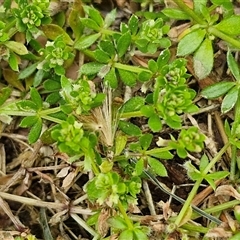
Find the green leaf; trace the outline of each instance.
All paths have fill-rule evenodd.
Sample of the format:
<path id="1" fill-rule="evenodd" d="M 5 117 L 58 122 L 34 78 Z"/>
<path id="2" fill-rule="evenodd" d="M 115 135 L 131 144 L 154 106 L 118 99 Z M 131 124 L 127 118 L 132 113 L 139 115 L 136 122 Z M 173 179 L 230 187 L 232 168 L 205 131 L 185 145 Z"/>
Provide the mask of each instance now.
<path id="1" fill-rule="evenodd" d="M 137 126 L 129 122 L 128 122 L 121 120 L 119 122 L 119 129 L 125 133 L 126 134 L 130 136 L 140 136 L 141 134 L 141 129 Z"/>
<path id="2" fill-rule="evenodd" d="M 168 62 L 170 60 L 171 54 L 169 50 L 170 49 L 166 49 L 162 51 L 159 56 L 157 60 L 158 68 L 161 69 L 163 68 L 161 67 L 164 67 Z"/>
<path id="3" fill-rule="evenodd" d="M 231 135 L 231 130 L 230 125 L 227 120 L 227 118 L 224 123 L 224 128 L 225 132 L 228 137 L 229 139 Z"/>
<path id="4" fill-rule="evenodd" d="M 139 176 L 142 174 L 144 167 L 144 160 L 145 159 L 141 158 L 136 162 L 135 169 L 136 175 Z"/>
<path id="5" fill-rule="evenodd" d="M 152 73 L 148 72 L 143 70 L 144 71 L 141 71 L 138 75 L 138 80 L 142 82 L 146 82 L 150 80 L 152 77 Z"/>
<path id="6" fill-rule="evenodd" d="M 133 236 L 133 231 L 134 230 L 128 229 L 124 231 L 119 235 L 119 236 L 118 240 L 134 240 L 135 238 Z"/>
<path id="7" fill-rule="evenodd" d="M 115 72 L 115 68 L 111 68 L 109 72 L 105 75 L 104 79 L 104 83 L 108 86 L 109 86 L 114 89 L 116 89 L 118 85 L 118 80 Z"/>
<path id="8" fill-rule="evenodd" d="M 150 165 L 151 169 L 152 170 L 159 176 L 163 177 L 167 177 L 168 175 L 167 171 L 165 167 L 160 161 L 155 159 L 156 158 L 148 157 L 148 164 Z"/>
<path id="9" fill-rule="evenodd" d="M 214 191 L 216 189 L 216 185 L 213 179 L 209 178 L 208 175 L 205 177 L 205 179 L 213 189 Z"/>
<path id="10" fill-rule="evenodd" d="M 99 11 L 96 9 L 95 8 L 84 5 L 83 8 L 85 12 L 86 13 L 87 13 L 90 18 L 96 22 L 98 26 L 102 27 L 104 23 L 103 19 Z"/>
<path id="11" fill-rule="evenodd" d="M 28 53 L 28 49 L 25 47 L 23 43 L 12 41 L 7 41 L 9 42 L 5 42 L 4 45 L 8 48 L 14 52 L 19 55 L 24 55 Z"/>
<path id="12" fill-rule="evenodd" d="M 116 18 L 116 13 L 117 13 L 116 9 L 113 9 L 111 12 L 107 13 L 107 14 L 104 20 L 104 28 L 107 28 L 111 26 L 114 22 Z"/>
<path id="13" fill-rule="evenodd" d="M 148 124 L 150 128 L 153 132 L 157 132 L 161 130 L 162 129 L 162 125 L 161 120 L 157 114 L 154 114 L 150 116 L 148 120 Z"/>
<path id="14" fill-rule="evenodd" d="M 125 33 L 118 39 L 117 44 L 117 48 L 118 56 L 121 57 L 125 54 L 127 50 L 130 45 L 131 41 L 131 36 L 130 32 L 127 32 Z"/>
<path id="15" fill-rule="evenodd" d="M 95 33 L 97 34 L 93 34 L 86 36 L 84 36 L 80 38 L 75 42 L 74 47 L 75 49 L 79 50 L 83 50 L 91 46 L 101 35 L 101 33 Z"/>
<path id="16" fill-rule="evenodd" d="M 128 86 L 133 87 L 136 83 L 137 76 L 136 74 L 129 71 L 124 70 L 120 69 L 118 69 L 118 74 L 119 72 L 120 77 L 123 82 L 124 83 Z"/>
<path id="17" fill-rule="evenodd" d="M 210 39 L 206 38 L 202 43 L 198 49 L 195 53 L 193 58 L 194 66 L 194 70 L 198 78 L 201 79 L 205 78 L 211 72 L 213 65 L 213 57 L 214 59 L 213 53 L 212 42 Z"/>
<path id="18" fill-rule="evenodd" d="M 199 47 L 203 40 L 205 36 L 206 32 L 206 31 L 201 29 L 197 29 L 197 30 L 191 32 L 184 36 L 180 41 L 178 45 L 177 51 L 177 55 L 180 56 L 184 56 L 192 53 Z"/>
<path id="19" fill-rule="evenodd" d="M 30 96 L 32 101 L 37 105 L 38 109 L 41 109 L 42 107 L 42 99 L 39 93 L 36 88 L 31 88 L 30 91 Z"/>
<path id="20" fill-rule="evenodd" d="M 150 117 L 155 114 L 155 112 L 153 106 L 147 105 L 146 105 L 142 107 L 140 111 L 141 111 L 142 114 L 146 117 Z"/>
<path id="21" fill-rule="evenodd" d="M 17 71 L 19 71 L 18 64 L 18 59 L 16 55 L 12 52 L 11 51 L 8 59 L 8 62 L 12 70 Z"/>
<path id="22" fill-rule="evenodd" d="M 81 18 L 81 23 L 86 27 L 94 30 L 98 32 L 99 30 L 100 32 L 100 28 L 99 26 L 94 20 L 87 18 L 83 18 L 82 20 Z"/>
<path id="23" fill-rule="evenodd" d="M 98 191 L 96 187 L 96 178 L 94 178 L 94 179 L 87 183 L 86 187 L 88 198 L 91 202 L 92 200 L 92 202 L 101 197 L 102 193 L 102 191 Z"/>
<path id="24" fill-rule="evenodd" d="M 230 50 L 228 50 L 227 55 L 227 60 L 228 66 L 230 69 L 233 75 L 237 81 L 240 81 L 240 72 L 239 67 L 236 61 L 232 55 Z"/>
<path id="25" fill-rule="evenodd" d="M 196 181 L 203 178 L 202 175 L 203 174 L 197 171 L 191 171 L 193 172 L 189 171 L 188 172 L 187 174 L 188 176 L 191 180 Z"/>
<path id="26" fill-rule="evenodd" d="M 214 99 L 219 97 L 223 95 L 231 89 L 235 84 L 234 82 L 224 81 L 213 84 L 210 86 L 209 86 L 202 91 L 201 94 L 204 98 L 210 99 Z"/>
<path id="27" fill-rule="evenodd" d="M 204 154 L 201 158 L 200 163 L 200 167 L 199 165 L 200 172 L 203 172 L 207 166 L 209 162 L 208 157 Z"/>
<path id="28" fill-rule="evenodd" d="M 151 58 L 148 62 L 148 67 L 151 72 L 156 73 L 158 70 L 158 66 L 157 62 L 156 62 L 152 59 Z"/>
<path id="29" fill-rule="evenodd" d="M 207 179 L 208 178 L 215 180 L 219 180 L 227 177 L 230 173 L 227 171 L 216 171 L 218 172 L 214 172 L 207 175 Z"/>
<path id="30" fill-rule="evenodd" d="M 10 87 L 3 87 L 5 88 L 1 88 L 0 91 L 0 106 L 3 105 L 4 102 L 10 97 L 12 90 Z"/>
<path id="31" fill-rule="evenodd" d="M 139 138 L 139 141 L 141 146 L 143 150 L 147 150 L 149 148 L 153 138 L 153 135 L 148 133 L 146 134 L 145 134 Z"/>
<path id="32" fill-rule="evenodd" d="M 38 117 L 36 116 L 27 116 L 23 118 L 19 125 L 20 127 L 25 128 L 30 127 L 34 125 L 38 119 Z"/>
<path id="33" fill-rule="evenodd" d="M 141 229 L 135 228 L 133 231 L 134 239 L 139 240 L 148 240 L 149 238 L 148 237 Z M 128 239 L 130 238 L 125 238 Z"/>
<path id="34" fill-rule="evenodd" d="M 109 55 L 105 52 L 99 49 L 98 49 L 94 51 L 94 56 L 96 60 L 97 61 L 101 63 L 107 63 L 111 60 L 110 59 Z"/>
<path id="35" fill-rule="evenodd" d="M 126 101 L 122 107 L 122 111 L 123 113 L 130 112 L 139 111 L 144 104 L 145 100 L 143 97 L 137 96 L 132 98 L 130 98 L 127 102 Z"/>
<path id="36" fill-rule="evenodd" d="M 59 93 L 60 92 L 53 92 L 49 94 L 48 94 L 45 100 L 46 102 L 52 105 L 57 103 L 61 98 L 62 100 L 62 98 Z"/>
<path id="37" fill-rule="evenodd" d="M 21 101 L 16 103 L 17 107 L 21 109 L 22 110 L 34 112 L 36 112 L 38 109 L 37 105 L 32 101 L 28 100 L 21 100 Z"/>
<path id="38" fill-rule="evenodd" d="M 113 217 L 108 218 L 108 220 L 107 221 L 110 226 L 116 229 L 120 229 L 123 230 L 128 228 L 128 227 L 124 219 L 118 216 Z"/>
<path id="39" fill-rule="evenodd" d="M 122 134 L 119 132 L 117 132 L 115 140 L 115 156 L 116 156 L 120 155 L 125 148 L 127 143 L 127 136 Z"/>
<path id="40" fill-rule="evenodd" d="M 110 56 L 114 56 L 115 54 L 115 48 L 112 41 L 106 40 L 102 40 L 101 42 L 100 40 L 99 47 L 100 49 Z"/>
<path id="41" fill-rule="evenodd" d="M 162 10 L 162 13 L 171 19 L 184 20 L 190 20 L 190 18 L 188 14 L 187 14 L 183 11 L 176 8 L 166 8 Z"/>
<path id="42" fill-rule="evenodd" d="M 130 30 L 132 35 L 136 35 L 138 30 L 138 26 L 139 20 L 137 16 L 133 14 L 132 14 L 128 22 L 129 31 Z"/>
<path id="43" fill-rule="evenodd" d="M 177 155 L 181 158 L 183 159 L 187 157 L 187 150 L 186 152 L 185 148 L 182 148 L 180 147 L 176 149 L 177 151 Z"/>
<path id="44" fill-rule="evenodd" d="M 38 63 L 35 63 L 31 65 L 25 68 L 23 68 L 25 69 L 21 71 L 19 75 L 19 79 L 24 79 L 28 77 L 36 70 Z"/>
<path id="45" fill-rule="evenodd" d="M 228 112 L 229 111 L 233 108 L 237 101 L 239 93 L 239 91 L 237 87 L 233 87 L 226 95 L 223 100 L 221 106 L 221 112 L 224 113 Z"/>
<path id="46" fill-rule="evenodd" d="M 55 24 L 46 24 L 48 25 L 43 25 L 41 26 L 41 30 L 43 31 L 47 38 L 51 40 L 55 40 L 57 37 L 62 36 L 63 41 L 67 44 L 72 46 L 74 43 L 73 41 L 63 28 Z"/>
<path id="47" fill-rule="evenodd" d="M 41 133 L 42 127 L 42 119 L 40 118 L 39 117 L 32 127 L 30 131 L 28 136 L 28 140 L 30 144 L 35 143 L 39 138 Z"/>
<path id="48" fill-rule="evenodd" d="M 104 65 L 104 64 L 96 62 L 91 62 L 87 63 L 83 65 L 82 66 L 80 69 L 80 73 L 88 76 L 94 75 L 98 73 Z"/>
<path id="49" fill-rule="evenodd" d="M 234 15 L 222 20 L 219 24 L 215 25 L 215 28 L 227 34 L 231 35 L 236 36 L 240 34 L 240 27 L 239 29 L 240 21 L 240 16 L 238 15 Z"/>
<path id="50" fill-rule="evenodd" d="M 201 13 L 201 8 L 202 6 L 206 6 L 207 2 L 207 0 L 194 0 L 194 11 L 198 12 L 196 13 Z"/>
<path id="51" fill-rule="evenodd" d="M 39 69 L 35 75 L 34 77 L 33 86 L 35 87 L 39 86 L 43 79 L 45 75 L 45 71 L 43 69 Z"/>

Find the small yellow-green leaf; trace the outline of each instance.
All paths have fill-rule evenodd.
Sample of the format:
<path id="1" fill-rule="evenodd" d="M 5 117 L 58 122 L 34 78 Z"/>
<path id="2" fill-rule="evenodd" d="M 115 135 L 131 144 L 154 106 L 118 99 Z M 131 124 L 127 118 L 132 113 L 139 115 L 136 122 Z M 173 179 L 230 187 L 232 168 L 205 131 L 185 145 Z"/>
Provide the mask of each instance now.
<path id="1" fill-rule="evenodd" d="M 54 24 L 46 24 L 48 25 L 43 25 L 41 26 L 41 30 L 43 31 L 47 38 L 51 40 L 55 40 L 57 37 L 61 35 L 63 37 L 63 41 L 67 44 L 69 45 L 73 45 L 74 43 L 72 39 L 70 37 L 66 32 L 66 31 L 59 26 Z"/>
<path id="2" fill-rule="evenodd" d="M 115 156 L 116 156 L 120 155 L 125 148 L 126 146 L 127 140 L 127 136 L 122 134 L 118 131 L 116 135 L 115 142 Z"/>
<path id="3" fill-rule="evenodd" d="M 26 47 L 22 43 L 13 41 L 7 41 L 9 42 L 5 42 L 4 45 L 14 52 L 20 55 L 23 55 L 28 54 L 28 51 Z"/>
<path id="4" fill-rule="evenodd" d="M 212 69 L 213 65 L 213 57 L 214 59 L 213 53 L 212 42 L 210 39 L 206 38 L 202 43 L 195 53 L 194 56 L 193 60 L 194 62 L 194 70 L 198 78 L 201 79 L 206 78 L 204 77 L 208 76 Z"/>
<path id="5" fill-rule="evenodd" d="M 160 119 L 158 115 L 157 117 L 157 114 L 154 114 L 150 116 L 148 122 L 148 124 L 150 128 L 153 132 L 157 132 L 161 130 L 162 128 L 162 124 Z"/>

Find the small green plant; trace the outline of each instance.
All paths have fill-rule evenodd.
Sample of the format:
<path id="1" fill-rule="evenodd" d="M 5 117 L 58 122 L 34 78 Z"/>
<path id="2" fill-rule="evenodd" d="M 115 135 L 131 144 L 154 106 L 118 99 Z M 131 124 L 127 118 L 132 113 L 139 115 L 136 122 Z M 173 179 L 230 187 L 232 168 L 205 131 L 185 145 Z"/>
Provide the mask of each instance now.
<path id="1" fill-rule="evenodd" d="M 211 227 L 197 227 L 187 220 L 193 220 L 200 215 L 207 218 L 216 224 L 222 223 L 219 219 L 211 214 L 228 208 L 202 210 L 191 204 L 203 181 L 215 190 L 216 186 L 215 181 L 229 177 L 232 181 L 237 179 L 237 151 L 240 147 L 240 130 L 238 116 L 240 112 L 239 88 L 240 72 L 238 65 L 232 54 L 234 48 L 240 48 L 239 35 L 240 16 L 234 14 L 232 2 L 219 0 L 205 1 L 193 1 L 193 8 L 189 8 L 183 1 L 173 0 L 173 7 L 164 6 L 163 1 L 138 1 L 144 11 L 133 14 L 125 21 L 116 26 L 117 8 L 104 15 L 97 9 L 78 0 L 68 3 L 68 11 L 55 13 L 51 6 L 58 3 L 52 1 L 20 0 L 13 2 L 5 0 L 0 10 L 0 58 L 1 62 L 0 99 L 0 122 L 10 125 L 15 116 L 21 117 L 19 127 L 29 129 L 28 136 L 29 145 L 39 141 L 52 146 L 64 159 L 74 177 L 79 173 L 89 176 L 83 188 L 88 199 L 83 204 L 91 206 L 93 215 L 86 220 L 78 220 L 89 234 L 95 239 L 141 240 L 150 238 L 151 234 L 156 234 L 158 239 L 169 238 L 175 230 L 180 239 L 207 233 Z M 235 118 L 232 123 L 224 122 L 228 141 L 212 160 L 203 153 L 206 136 L 199 127 L 192 125 L 185 117 L 200 110 L 195 101 L 198 91 L 190 87 L 186 56 L 193 55 L 193 63 L 196 75 L 200 79 L 204 78 L 212 71 L 214 58 L 213 41 L 221 39 L 228 43 L 227 62 L 233 76 L 232 80 L 225 80 L 203 89 L 201 96 L 210 100 L 224 96 L 221 106 L 223 115 L 233 109 Z M 161 232 L 155 232 L 132 213 L 132 209 L 140 203 L 139 199 L 142 193 L 142 181 L 149 177 L 159 188 L 184 205 L 177 217 L 170 216 L 165 218 Z M 158 179 L 169 176 L 165 162 L 172 159 L 183 160 L 188 177 L 194 184 L 188 198 L 184 200 L 163 187 Z M 173 53 L 172 42 L 168 36 L 172 19 L 189 21 L 189 27 L 178 38 L 176 57 Z M 221 170 L 214 172 L 213 167 L 230 146 L 232 150 L 230 172 Z M 75 201 L 71 199 L 71 203 L 65 207 L 73 219 Z M 102 220 L 104 211 L 109 212 L 105 218 L 106 229 L 103 231 L 99 225 Z M 157 3 L 163 6 L 161 12 L 154 13 L 153 9 Z M 190 161 L 188 157 L 201 159 L 199 165 Z M 221 14 L 217 11 L 218 6 L 223 10 Z"/>
<path id="2" fill-rule="evenodd" d="M 213 67 L 214 56 L 212 44 L 215 38 L 219 38 L 227 42 L 230 46 L 239 48 L 240 46 L 237 37 L 240 33 L 238 27 L 237 27 L 240 22 L 240 17 L 232 14 L 233 12 L 233 7 L 230 0 L 224 1 L 211 1 L 212 5 L 207 6 L 207 1 L 194 1 L 194 9 L 189 8 L 183 1 L 177 0 L 173 0 L 179 8 L 167 8 L 162 11 L 169 18 L 185 20 L 192 20 L 191 26 L 182 35 L 178 45 L 177 52 L 177 56 L 185 56 L 193 53 L 193 62 L 196 75 L 201 79 L 205 78 L 211 71 Z M 224 18 L 219 22 L 220 15 L 214 10 L 219 6 L 223 7 L 224 13 Z"/>

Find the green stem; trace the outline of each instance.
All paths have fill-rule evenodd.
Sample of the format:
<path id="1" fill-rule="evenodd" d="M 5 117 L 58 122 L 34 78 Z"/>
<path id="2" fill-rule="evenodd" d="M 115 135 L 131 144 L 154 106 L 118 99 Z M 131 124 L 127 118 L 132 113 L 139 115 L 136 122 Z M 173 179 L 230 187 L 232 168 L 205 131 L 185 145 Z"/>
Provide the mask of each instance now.
<path id="1" fill-rule="evenodd" d="M 102 29 L 98 32 L 108 35 L 119 34 L 121 33 L 119 32 L 118 32 L 108 29 L 104 28 L 100 28 Z"/>
<path id="2" fill-rule="evenodd" d="M 126 213 L 126 212 L 121 202 L 122 201 L 118 201 L 118 207 L 125 220 L 127 225 L 129 229 L 133 229 L 133 223 L 132 222 Z"/>
<path id="3" fill-rule="evenodd" d="M 196 194 L 201 183 L 203 179 L 202 177 L 201 179 L 199 179 L 195 182 L 194 186 L 191 191 L 189 195 L 180 212 L 176 219 L 175 223 L 177 227 L 181 225 L 182 220 L 184 217 L 191 204 L 192 201 Z"/>
<path id="4" fill-rule="evenodd" d="M 202 173 L 204 177 L 205 174 L 206 176 L 207 174 L 212 168 L 215 164 L 221 157 L 226 151 L 229 146 L 230 146 L 230 143 L 227 143 L 218 153 L 210 162 L 207 166 Z"/>
<path id="5" fill-rule="evenodd" d="M 227 202 L 219 204 L 221 205 L 216 205 L 216 206 L 204 209 L 204 212 L 209 213 L 215 213 L 223 211 L 231 208 L 231 209 L 235 206 L 240 204 L 240 200 L 234 200 Z M 194 212 L 192 216 L 192 219 L 195 219 L 199 217 L 200 215 L 198 213 Z"/>
<path id="6" fill-rule="evenodd" d="M 200 24 L 204 25 L 207 23 L 199 16 L 190 8 L 185 4 L 183 0 L 173 0 L 179 7 L 180 8 L 196 22 Z"/>
<path id="7" fill-rule="evenodd" d="M 49 121 L 60 124 L 64 121 L 63 120 L 53 117 L 46 115 L 40 117 L 42 118 Z"/>
<path id="8" fill-rule="evenodd" d="M 182 220 L 186 213 L 186 212 L 191 204 L 192 201 L 196 194 L 201 183 L 203 179 L 203 177 L 202 177 L 195 182 L 194 186 L 191 191 L 179 214 L 176 219 L 175 223 L 178 227 L 180 225 Z M 227 143 L 218 153 L 210 162 L 207 166 L 202 173 L 202 176 L 208 175 L 207 174 L 210 170 L 221 157 L 225 152 L 230 145 L 230 143 Z"/>
<path id="9" fill-rule="evenodd" d="M 173 148 L 168 146 L 168 147 L 155 148 L 150 150 L 147 150 L 146 153 L 148 155 L 154 154 L 161 153 L 172 150 Z"/>
<path id="10" fill-rule="evenodd" d="M 192 224 L 187 223 L 182 226 L 180 227 L 183 229 L 187 230 L 191 232 L 202 233 L 206 233 L 211 229 L 204 227 Z"/>
<path id="11" fill-rule="evenodd" d="M 231 148 L 231 154 L 232 154 L 231 158 L 230 171 L 230 175 L 229 179 L 232 181 L 234 181 L 236 172 L 237 156 L 237 147 L 234 145 L 232 145 Z"/>
<path id="12" fill-rule="evenodd" d="M 51 108 L 43 110 L 40 112 L 40 115 L 47 115 L 59 112 L 61 111 L 61 108 L 59 107 L 54 107 L 56 108 Z"/>
<path id="13" fill-rule="evenodd" d="M 150 70 L 134 66 L 124 64 L 116 62 L 116 63 L 113 64 L 113 67 L 115 67 L 119 69 L 125 70 L 136 73 L 139 73 L 143 71 L 147 72 L 152 73 Z"/>
<path id="14" fill-rule="evenodd" d="M 6 33 L 16 25 L 17 19 L 14 19 L 13 21 L 6 25 L 4 29 L 2 30 Z"/>
<path id="15" fill-rule="evenodd" d="M 209 33 L 214 35 L 214 36 L 218 37 L 234 46 L 235 46 L 235 47 L 240 49 L 240 41 L 233 38 L 220 31 L 214 27 L 209 27 L 208 30 Z"/>

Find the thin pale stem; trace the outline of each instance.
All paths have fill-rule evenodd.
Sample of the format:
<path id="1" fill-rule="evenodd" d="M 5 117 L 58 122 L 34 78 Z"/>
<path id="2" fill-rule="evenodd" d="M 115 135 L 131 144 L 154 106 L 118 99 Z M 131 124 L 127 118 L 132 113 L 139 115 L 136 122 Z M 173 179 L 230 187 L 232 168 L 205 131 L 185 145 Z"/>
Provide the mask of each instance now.
<path id="1" fill-rule="evenodd" d="M 205 25 L 207 23 L 199 16 L 190 8 L 183 2 L 185 1 L 179 0 L 173 0 L 179 7 L 182 10 L 193 19 L 196 23 Z"/>
<path id="2" fill-rule="evenodd" d="M 125 220 L 127 225 L 129 229 L 133 229 L 133 225 L 132 222 L 126 213 L 126 212 L 121 202 L 119 200 L 118 203 L 118 207 L 120 211 L 124 218 L 124 220 Z"/>

